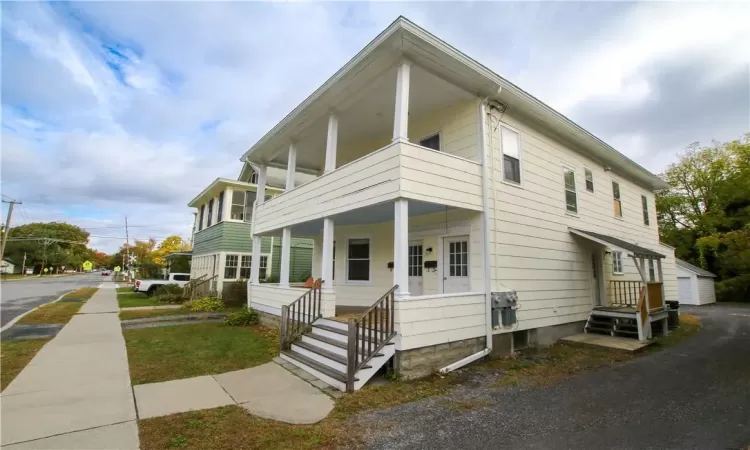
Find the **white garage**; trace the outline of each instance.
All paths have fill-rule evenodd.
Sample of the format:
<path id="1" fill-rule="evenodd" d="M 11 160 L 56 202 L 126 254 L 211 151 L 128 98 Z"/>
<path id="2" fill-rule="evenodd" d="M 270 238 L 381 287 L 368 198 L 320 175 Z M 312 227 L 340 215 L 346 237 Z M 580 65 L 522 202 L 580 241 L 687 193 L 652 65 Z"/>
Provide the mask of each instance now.
<path id="1" fill-rule="evenodd" d="M 717 276 L 712 273 L 679 259 L 676 259 L 678 288 L 678 297 L 680 304 L 697 305 L 702 305 L 716 302 L 714 286 L 714 278 Z"/>

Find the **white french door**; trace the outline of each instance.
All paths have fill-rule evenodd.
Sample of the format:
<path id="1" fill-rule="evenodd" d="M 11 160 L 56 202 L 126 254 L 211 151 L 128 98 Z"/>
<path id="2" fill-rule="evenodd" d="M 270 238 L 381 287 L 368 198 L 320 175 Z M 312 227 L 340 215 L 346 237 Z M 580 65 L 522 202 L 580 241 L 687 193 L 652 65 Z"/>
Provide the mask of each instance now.
<path id="1" fill-rule="evenodd" d="M 423 245 L 422 241 L 413 241 L 409 243 L 408 256 L 409 288 L 410 295 L 415 296 L 423 295 Z"/>
<path id="2" fill-rule="evenodd" d="M 442 267 L 443 277 L 443 293 L 449 293 L 468 292 L 470 287 L 469 278 L 469 260 L 468 256 L 469 244 L 469 236 L 459 236 L 457 237 L 448 237 L 443 239 L 443 263 Z"/>

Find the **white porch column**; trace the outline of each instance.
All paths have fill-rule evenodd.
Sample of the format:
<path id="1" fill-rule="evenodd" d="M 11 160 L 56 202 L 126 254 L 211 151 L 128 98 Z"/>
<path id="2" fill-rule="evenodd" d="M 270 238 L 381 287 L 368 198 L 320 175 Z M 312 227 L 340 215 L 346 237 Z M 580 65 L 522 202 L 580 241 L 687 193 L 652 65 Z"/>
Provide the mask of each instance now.
<path id="1" fill-rule="evenodd" d="M 333 257 L 334 235 L 334 221 L 330 218 L 324 218 L 323 221 L 322 257 L 321 270 L 321 277 L 324 282 L 321 288 L 326 291 L 333 291 Z"/>
<path id="2" fill-rule="evenodd" d="M 405 199 L 397 199 L 394 203 L 395 208 L 394 213 L 394 266 L 393 270 L 394 284 L 399 286 L 395 292 L 397 298 L 409 297 L 408 256 L 408 201 Z"/>
<path id="3" fill-rule="evenodd" d="M 221 219 L 223 221 L 228 221 L 231 217 L 231 211 L 233 191 L 233 187 L 227 187 L 224 192 L 224 198 L 222 208 L 223 208 L 222 213 L 223 215 Z"/>
<path id="4" fill-rule="evenodd" d="M 264 203 L 265 199 L 265 195 L 267 180 L 267 165 L 263 164 L 265 165 L 260 166 L 258 176 L 257 189 L 256 202 L 256 206 Z"/>
<path id="5" fill-rule="evenodd" d="M 251 283 L 257 286 L 260 282 L 259 277 L 260 262 L 261 250 L 261 236 L 253 236 L 251 264 Z"/>
<path id="6" fill-rule="evenodd" d="M 296 164 L 296 158 L 297 152 L 296 147 L 294 143 L 290 143 L 288 153 L 288 161 L 286 177 L 286 190 L 294 189 L 295 180 Z"/>
<path id="7" fill-rule="evenodd" d="M 326 152 L 324 172 L 329 172 L 336 169 L 337 148 L 338 130 L 338 117 L 332 113 L 329 116 L 328 125 L 326 147 Z"/>
<path id="8" fill-rule="evenodd" d="M 280 260 L 280 285 L 287 287 L 289 286 L 290 269 L 290 258 L 291 236 L 291 227 L 285 227 L 282 232 L 282 242 Z"/>
<path id="9" fill-rule="evenodd" d="M 393 130 L 393 141 L 408 140 L 408 124 L 409 102 L 410 65 L 409 61 L 402 61 L 397 69 L 397 81 L 395 101 L 394 127 Z"/>

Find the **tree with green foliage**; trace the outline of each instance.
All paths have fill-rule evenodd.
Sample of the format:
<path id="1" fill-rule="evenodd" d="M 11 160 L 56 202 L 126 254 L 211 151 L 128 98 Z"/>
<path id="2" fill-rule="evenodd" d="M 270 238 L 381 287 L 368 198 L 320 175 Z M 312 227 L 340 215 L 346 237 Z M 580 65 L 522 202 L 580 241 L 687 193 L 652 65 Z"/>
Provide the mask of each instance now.
<path id="1" fill-rule="evenodd" d="M 93 251 L 87 247 L 89 240 L 89 233 L 81 228 L 67 223 L 59 222 L 50 222 L 46 223 L 31 223 L 10 228 L 9 232 L 5 255 L 13 261 L 23 261 L 24 252 L 26 256 L 26 267 L 35 269 L 35 273 L 42 273 L 44 267 L 50 266 L 55 268 L 55 272 L 63 267 L 67 269 L 80 269 L 84 261 L 93 257 Z"/>
<path id="2" fill-rule="evenodd" d="M 661 240 L 675 248 L 678 257 L 718 274 L 717 295 L 720 300 L 750 301 L 750 134 L 746 134 L 743 138 L 725 143 L 713 142 L 711 146 L 703 147 L 696 143 L 691 145 L 675 164 L 670 165 L 662 176 L 673 188 L 657 193 L 657 208 Z"/>

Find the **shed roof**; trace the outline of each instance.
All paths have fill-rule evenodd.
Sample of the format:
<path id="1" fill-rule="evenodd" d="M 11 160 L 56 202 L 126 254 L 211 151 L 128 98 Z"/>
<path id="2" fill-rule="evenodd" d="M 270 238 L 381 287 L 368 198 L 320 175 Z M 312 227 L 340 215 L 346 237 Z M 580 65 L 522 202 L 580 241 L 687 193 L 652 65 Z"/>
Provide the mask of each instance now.
<path id="1" fill-rule="evenodd" d="M 572 228 L 568 229 L 574 234 L 604 245 L 606 245 L 621 249 L 632 253 L 637 256 L 651 258 L 665 258 L 665 255 L 659 253 L 649 249 L 629 242 L 622 239 L 598 233 Z"/>
<path id="2" fill-rule="evenodd" d="M 680 267 L 688 271 L 692 272 L 701 277 L 716 277 L 716 275 L 712 273 L 697 266 L 691 264 L 685 261 L 676 258 L 676 264 Z"/>

